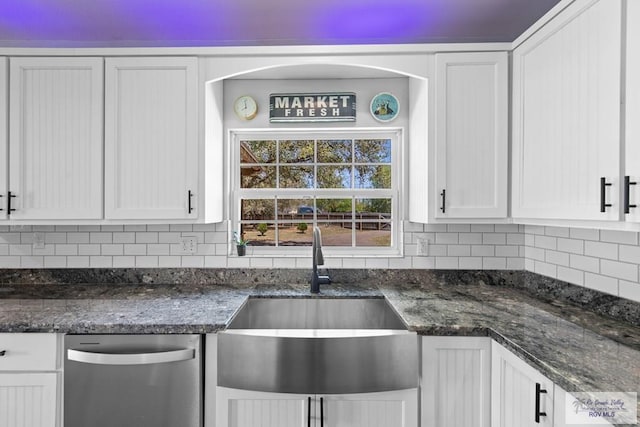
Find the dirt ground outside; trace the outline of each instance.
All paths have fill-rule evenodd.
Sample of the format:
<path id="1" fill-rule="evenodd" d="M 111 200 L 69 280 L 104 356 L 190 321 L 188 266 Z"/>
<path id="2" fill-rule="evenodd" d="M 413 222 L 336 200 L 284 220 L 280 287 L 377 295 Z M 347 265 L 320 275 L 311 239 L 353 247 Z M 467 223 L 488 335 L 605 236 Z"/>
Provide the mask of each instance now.
<path id="1" fill-rule="evenodd" d="M 339 225 L 325 224 L 321 224 L 322 240 L 323 246 L 352 246 L 352 230 Z M 300 232 L 296 227 L 297 223 L 290 226 L 281 226 L 279 234 L 280 241 L 280 245 L 285 246 L 310 246 L 312 243 L 312 229 L 310 225 L 305 232 Z M 356 230 L 356 246 L 360 247 L 364 246 L 383 247 L 390 247 L 391 233 L 389 229 L 384 230 Z M 249 245 L 258 246 L 275 246 L 275 232 L 274 228 L 270 227 L 263 237 L 252 225 L 246 225 L 244 229 L 245 233 L 244 238 L 250 241 Z"/>

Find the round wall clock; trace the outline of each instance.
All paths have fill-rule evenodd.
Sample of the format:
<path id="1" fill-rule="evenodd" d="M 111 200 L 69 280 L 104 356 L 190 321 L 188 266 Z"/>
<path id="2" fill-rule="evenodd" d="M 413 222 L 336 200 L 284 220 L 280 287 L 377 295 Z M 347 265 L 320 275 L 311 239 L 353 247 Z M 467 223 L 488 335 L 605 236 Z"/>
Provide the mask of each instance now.
<path id="1" fill-rule="evenodd" d="M 397 98 L 392 93 L 383 92 L 374 96 L 370 105 L 370 112 L 375 119 L 381 122 L 388 122 L 394 120 L 398 115 L 400 106 Z"/>
<path id="2" fill-rule="evenodd" d="M 236 99 L 234 103 L 234 110 L 236 114 L 240 119 L 245 120 L 251 120 L 256 117 L 258 108 L 257 102 L 250 96 L 244 95 Z"/>

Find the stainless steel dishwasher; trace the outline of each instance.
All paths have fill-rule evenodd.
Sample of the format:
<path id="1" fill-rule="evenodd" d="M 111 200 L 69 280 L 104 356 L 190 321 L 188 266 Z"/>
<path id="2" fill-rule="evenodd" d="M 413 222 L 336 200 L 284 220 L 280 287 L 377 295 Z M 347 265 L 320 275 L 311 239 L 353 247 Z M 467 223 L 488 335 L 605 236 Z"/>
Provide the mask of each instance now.
<path id="1" fill-rule="evenodd" d="M 66 335 L 65 340 L 64 385 L 64 427 L 202 427 L 201 339 L 200 335 Z"/>

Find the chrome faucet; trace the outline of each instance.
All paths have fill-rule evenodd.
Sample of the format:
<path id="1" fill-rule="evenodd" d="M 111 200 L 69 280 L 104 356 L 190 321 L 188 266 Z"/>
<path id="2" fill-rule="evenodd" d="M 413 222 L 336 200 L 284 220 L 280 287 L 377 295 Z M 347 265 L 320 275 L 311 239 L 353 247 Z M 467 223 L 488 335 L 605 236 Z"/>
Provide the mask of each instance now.
<path id="1" fill-rule="evenodd" d="M 328 284 L 332 282 L 328 275 L 318 275 L 318 265 L 324 265 L 324 260 L 322 250 L 322 242 L 320 229 L 317 226 L 313 228 L 312 252 L 313 264 L 313 268 L 311 282 L 311 287 L 310 289 L 311 293 L 319 293 L 321 283 L 322 284 Z"/>

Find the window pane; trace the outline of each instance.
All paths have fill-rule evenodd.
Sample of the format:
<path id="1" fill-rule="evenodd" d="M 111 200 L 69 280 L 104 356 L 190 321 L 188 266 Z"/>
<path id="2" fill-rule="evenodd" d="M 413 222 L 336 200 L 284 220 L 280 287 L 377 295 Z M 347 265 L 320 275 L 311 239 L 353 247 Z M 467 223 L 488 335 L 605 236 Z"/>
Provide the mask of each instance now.
<path id="1" fill-rule="evenodd" d="M 309 198 L 303 199 L 287 199 L 279 198 L 277 202 L 278 204 L 278 219 L 281 221 L 290 221 L 301 220 L 310 221 L 313 219 L 313 215 L 315 208 L 313 199 Z"/>
<path id="2" fill-rule="evenodd" d="M 391 223 L 376 223 L 356 222 L 356 246 L 361 247 L 365 246 L 372 247 L 391 247 Z"/>
<path id="3" fill-rule="evenodd" d="M 240 146 L 240 153 L 241 163 L 274 163 L 276 158 L 276 141 L 264 140 L 266 141 L 241 141 Z"/>
<path id="4" fill-rule="evenodd" d="M 319 223 L 322 237 L 322 242 L 323 246 L 330 246 L 351 247 L 352 246 L 352 228 L 351 230 L 352 223 L 349 221 L 344 223 Z"/>
<path id="5" fill-rule="evenodd" d="M 279 180 L 280 188 L 314 188 L 313 166 L 279 166 L 280 175 Z"/>
<path id="6" fill-rule="evenodd" d="M 381 139 L 377 140 L 356 140 L 354 145 L 355 161 L 357 163 L 391 163 L 391 141 L 388 139 Z"/>
<path id="7" fill-rule="evenodd" d="M 278 224 L 278 232 L 279 240 L 278 244 L 281 246 L 312 246 L 312 224 L 305 222 L 292 222 L 290 223 L 282 223 Z"/>
<path id="8" fill-rule="evenodd" d="M 343 199 L 317 199 L 316 203 L 318 208 L 318 219 L 335 220 L 344 221 L 342 220 L 351 221 L 352 217 L 352 199 L 348 198 Z"/>
<path id="9" fill-rule="evenodd" d="M 366 199 L 356 199 L 356 219 L 371 220 L 388 220 L 391 216 L 391 212 L 392 202 L 391 198 L 370 198 Z"/>
<path id="10" fill-rule="evenodd" d="M 354 166 L 354 172 L 355 188 L 369 189 L 378 188 L 391 188 L 391 165 L 379 165 L 377 166 Z"/>
<path id="11" fill-rule="evenodd" d="M 276 166 L 243 166 L 241 169 L 241 188 L 276 188 Z"/>
<path id="12" fill-rule="evenodd" d="M 312 163 L 314 160 L 314 141 L 310 140 L 295 140 L 291 141 L 280 141 L 279 154 L 281 163 Z"/>
<path id="13" fill-rule="evenodd" d="M 351 168 L 348 166 L 318 166 L 317 171 L 318 188 L 351 188 Z"/>
<path id="14" fill-rule="evenodd" d="M 272 199 L 241 199 L 241 220 L 260 220 L 271 221 L 275 220 L 275 201 Z"/>
<path id="15" fill-rule="evenodd" d="M 244 233 L 244 239 L 247 240 L 250 246 L 275 246 L 275 225 L 271 223 L 261 222 L 256 223 L 242 224 L 242 230 Z"/>
<path id="16" fill-rule="evenodd" d="M 352 144 L 351 140 L 322 140 L 317 142 L 317 161 L 320 163 L 352 163 Z"/>

